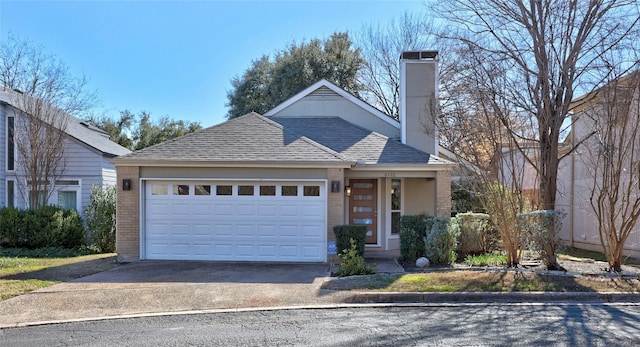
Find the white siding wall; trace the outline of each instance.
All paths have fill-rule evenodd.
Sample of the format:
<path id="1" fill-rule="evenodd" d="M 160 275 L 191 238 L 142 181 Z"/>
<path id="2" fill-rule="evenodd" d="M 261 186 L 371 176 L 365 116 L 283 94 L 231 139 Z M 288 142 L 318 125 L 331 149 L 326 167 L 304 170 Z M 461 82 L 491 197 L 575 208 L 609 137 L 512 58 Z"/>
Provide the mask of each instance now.
<path id="1" fill-rule="evenodd" d="M 102 158 L 102 185 L 103 187 L 112 186 L 116 186 L 116 172 L 115 165 L 110 162 L 107 158 Z"/>
<path id="2" fill-rule="evenodd" d="M 596 164 L 586 147 L 582 146 L 575 151 L 572 157 L 566 158 L 560 165 L 558 175 L 558 192 L 556 196 L 556 209 L 567 212 L 560 235 L 561 239 L 573 242 L 576 247 L 601 251 L 600 239 L 597 220 L 590 203 L 590 196 L 593 186 L 593 177 L 589 174 L 588 169 Z M 640 256 L 640 225 L 636 225 L 634 230 L 624 246 L 630 256 Z M 584 117 L 574 124 L 574 134 L 577 141 L 584 138 L 591 130 Z"/>

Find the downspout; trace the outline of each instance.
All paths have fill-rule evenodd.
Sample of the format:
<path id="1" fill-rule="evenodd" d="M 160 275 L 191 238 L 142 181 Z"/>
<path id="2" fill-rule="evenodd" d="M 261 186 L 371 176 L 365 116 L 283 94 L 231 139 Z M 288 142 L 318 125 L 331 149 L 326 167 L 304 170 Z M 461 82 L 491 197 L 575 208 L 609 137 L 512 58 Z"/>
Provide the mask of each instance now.
<path id="1" fill-rule="evenodd" d="M 571 156 L 570 183 L 571 181 L 570 188 L 570 197 L 569 210 L 570 216 L 569 220 L 570 226 L 569 228 L 570 232 L 570 243 L 571 247 L 574 247 L 574 218 L 575 214 L 574 211 L 575 189 L 575 156 L 576 150 L 573 150 L 575 143 L 575 129 L 572 129 L 571 134 L 571 145 L 572 145 L 571 149 L 572 151 Z"/>

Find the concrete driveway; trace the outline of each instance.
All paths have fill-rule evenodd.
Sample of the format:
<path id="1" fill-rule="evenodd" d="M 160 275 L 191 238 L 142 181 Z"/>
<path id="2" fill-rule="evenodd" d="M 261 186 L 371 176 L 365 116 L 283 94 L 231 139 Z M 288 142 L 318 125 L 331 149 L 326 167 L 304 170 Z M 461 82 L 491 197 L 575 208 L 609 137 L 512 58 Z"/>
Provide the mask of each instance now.
<path id="1" fill-rule="evenodd" d="M 264 307 L 299 306 L 331 304 L 342 302 L 349 296 L 349 292 L 336 292 L 320 290 L 322 283 L 328 279 L 329 264 L 280 264 L 183 261 L 142 261 L 123 265 L 113 269 L 69 282 L 62 283 L 0 302 L 0 327 L 12 326 L 43 322 L 75 320 L 154 313 Z"/>

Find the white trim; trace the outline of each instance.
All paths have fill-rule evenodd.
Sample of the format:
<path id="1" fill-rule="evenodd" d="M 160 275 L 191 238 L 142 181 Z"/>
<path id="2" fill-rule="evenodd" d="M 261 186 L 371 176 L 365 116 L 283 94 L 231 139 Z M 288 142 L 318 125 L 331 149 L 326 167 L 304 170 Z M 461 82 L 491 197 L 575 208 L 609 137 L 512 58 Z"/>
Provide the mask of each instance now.
<path id="1" fill-rule="evenodd" d="M 356 105 L 391 125 L 397 128 L 400 128 L 400 123 L 371 105 L 354 96 L 348 92 L 332 83 L 324 79 L 322 79 L 290 98 L 280 104 L 274 108 L 263 114 L 266 118 L 274 115 L 312 93 L 319 88 L 324 86 Z"/>
<path id="2" fill-rule="evenodd" d="M 407 137 L 406 120 L 406 66 L 407 60 L 400 60 L 400 74 L 399 97 L 399 122 L 401 134 L 401 143 L 406 144 Z"/>
<path id="3" fill-rule="evenodd" d="M 386 235 L 386 244 L 387 250 L 389 247 L 389 240 L 394 239 L 399 239 L 399 234 L 392 234 L 392 212 L 400 212 L 401 217 L 404 215 L 405 201 L 405 196 L 404 191 L 405 185 L 405 181 L 404 177 L 400 177 L 396 178 L 388 178 L 388 186 L 391 190 L 393 180 L 400 180 L 400 210 L 392 210 L 392 202 L 390 194 L 389 197 L 389 201 L 388 216 L 387 214 L 388 220 L 388 224 L 387 222 L 388 227 Z"/>
<path id="4" fill-rule="evenodd" d="M 15 179 L 11 178 L 12 179 L 5 179 L 5 206 L 8 207 L 16 207 L 16 190 L 17 188 Z M 12 190 L 13 200 L 11 204 L 9 204 L 8 194 L 9 188 L 9 182 L 12 182 L 13 184 Z"/>
<path id="5" fill-rule="evenodd" d="M 5 143 L 3 144 L 5 147 L 5 172 L 16 172 L 16 167 L 17 149 L 15 137 L 16 131 L 15 132 L 16 126 L 16 119 L 15 115 L 6 114 L 5 119 Z M 8 119 L 13 117 L 13 143 L 14 141 L 13 147 L 14 151 L 13 156 L 14 161 L 13 163 L 13 170 L 8 169 L 9 165 L 9 156 L 8 145 L 10 136 L 9 132 Z"/>
<path id="6" fill-rule="evenodd" d="M 82 179 L 73 177 L 63 177 L 55 180 L 53 185 L 53 192 L 50 199 L 49 203 L 53 202 L 54 206 L 63 207 L 58 205 L 59 192 L 67 192 L 74 191 L 76 194 L 76 211 L 81 214 L 83 214 L 82 207 Z M 56 185 L 55 182 L 57 181 L 76 181 L 79 183 L 76 185 Z"/>

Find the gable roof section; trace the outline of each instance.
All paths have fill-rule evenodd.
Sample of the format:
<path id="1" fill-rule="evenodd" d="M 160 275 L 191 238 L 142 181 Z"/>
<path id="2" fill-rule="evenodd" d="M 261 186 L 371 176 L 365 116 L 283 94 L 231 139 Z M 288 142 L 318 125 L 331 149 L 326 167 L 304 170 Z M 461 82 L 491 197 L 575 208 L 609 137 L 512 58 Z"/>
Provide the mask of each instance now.
<path id="1" fill-rule="evenodd" d="M 113 157 L 121 155 L 126 155 L 132 151 L 110 140 L 108 134 L 100 129 L 94 127 L 67 113 L 68 121 L 65 131 L 69 136 L 109 157 Z M 14 105 L 18 102 L 14 100 L 20 96 L 14 91 L 0 90 L 0 102 L 5 105 L 9 105 L 15 109 L 20 109 Z"/>
<path id="2" fill-rule="evenodd" d="M 280 124 L 286 129 L 292 132 L 308 138 L 327 147 L 348 159 L 359 164 L 372 165 L 435 165 L 442 164 L 447 165 L 452 163 L 448 161 L 426 153 L 376 132 L 371 131 L 346 121 L 338 117 L 272 117 L 270 119 Z"/>
<path id="3" fill-rule="evenodd" d="M 117 164 L 129 164 L 140 165 L 157 163 L 168 164 L 172 162 L 178 164 L 183 163 L 187 164 L 192 163 L 200 165 L 207 163 L 214 165 L 227 163 L 240 164 L 254 164 L 261 163 L 303 165 L 307 164 L 348 167 L 352 164 L 348 159 L 331 149 L 293 132 L 279 124 L 253 112 L 248 114 L 202 130 L 140 150 L 113 160 Z"/>
<path id="4" fill-rule="evenodd" d="M 295 103 L 305 97 L 313 93 L 320 88 L 327 88 L 377 117 L 399 129 L 401 124 L 396 120 L 392 118 L 366 102 L 356 97 L 343 89 L 324 79 L 322 79 L 290 98 L 280 104 L 274 108 L 266 112 L 264 116 L 269 117 L 273 116 L 279 112 Z"/>

